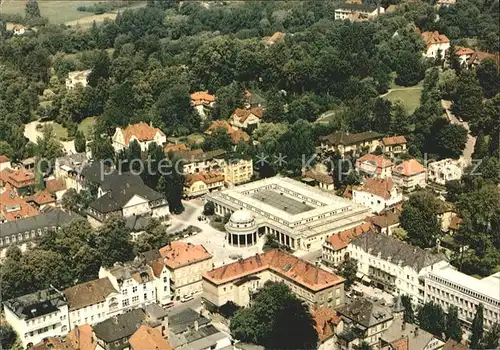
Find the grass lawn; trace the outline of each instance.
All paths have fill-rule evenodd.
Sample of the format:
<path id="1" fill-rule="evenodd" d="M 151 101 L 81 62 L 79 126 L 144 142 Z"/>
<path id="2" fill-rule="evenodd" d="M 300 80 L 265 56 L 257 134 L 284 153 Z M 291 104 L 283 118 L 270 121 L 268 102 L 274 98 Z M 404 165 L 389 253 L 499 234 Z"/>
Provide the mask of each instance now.
<path id="1" fill-rule="evenodd" d="M 83 133 L 88 140 L 91 135 L 92 127 L 95 125 L 97 121 L 96 117 L 88 117 L 81 121 L 81 122 L 78 126 L 78 131 L 84 132 Z"/>
<path id="2" fill-rule="evenodd" d="M 68 140 L 68 133 L 66 128 L 60 124 L 55 122 L 50 124 L 53 128 L 53 130 L 59 140 L 64 141 Z"/>
<path id="3" fill-rule="evenodd" d="M 413 113 L 416 108 L 420 105 L 420 95 L 423 88 L 421 85 L 410 87 L 401 87 L 396 85 L 391 92 L 384 96 L 386 98 L 390 101 L 393 102 L 400 100 L 403 104 L 406 110 L 409 114 Z"/>

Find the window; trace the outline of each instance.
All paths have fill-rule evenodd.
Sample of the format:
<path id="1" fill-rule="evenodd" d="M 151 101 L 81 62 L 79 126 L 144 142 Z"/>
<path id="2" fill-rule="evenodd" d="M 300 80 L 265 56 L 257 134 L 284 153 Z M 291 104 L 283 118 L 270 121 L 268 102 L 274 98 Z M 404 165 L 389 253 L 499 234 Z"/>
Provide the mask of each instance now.
<path id="1" fill-rule="evenodd" d="M 137 291 L 137 286 L 133 286 L 132 291 L 134 293 L 138 292 Z"/>
<path id="2" fill-rule="evenodd" d="M 147 293 L 144 293 L 144 300 L 147 300 Z"/>
<path id="3" fill-rule="evenodd" d="M 139 297 L 137 296 L 133 296 L 132 299 L 132 303 L 135 303 L 139 301 Z"/>
<path id="4" fill-rule="evenodd" d="M 127 289 L 123 289 L 122 291 L 122 295 L 127 295 L 128 291 Z"/>
<path id="5" fill-rule="evenodd" d="M 128 298 L 123 300 L 122 301 L 122 307 L 126 307 L 129 306 L 130 302 Z"/>

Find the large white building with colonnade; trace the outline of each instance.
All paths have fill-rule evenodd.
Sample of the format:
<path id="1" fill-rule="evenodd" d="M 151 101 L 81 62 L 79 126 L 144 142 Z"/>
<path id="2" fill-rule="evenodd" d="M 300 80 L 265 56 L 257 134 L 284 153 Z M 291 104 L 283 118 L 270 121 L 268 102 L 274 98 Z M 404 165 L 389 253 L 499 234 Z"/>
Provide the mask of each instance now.
<path id="1" fill-rule="evenodd" d="M 294 250 L 310 251 L 320 249 L 325 239 L 332 234 L 348 229 L 362 223 L 371 210 L 366 207 L 326 191 L 303 184 L 298 181 L 284 177 L 278 176 L 264 179 L 221 191 L 211 193 L 206 195 L 205 200 L 214 204 L 216 214 L 222 216 L 234 214 L 226 225 L 228 244 L 244 247 L 249 237 L 255 245 L 255 239 L 264 234 L 273 234 L 280 243 Z M 239 219 L 246 221 L 240 223 Z"/>

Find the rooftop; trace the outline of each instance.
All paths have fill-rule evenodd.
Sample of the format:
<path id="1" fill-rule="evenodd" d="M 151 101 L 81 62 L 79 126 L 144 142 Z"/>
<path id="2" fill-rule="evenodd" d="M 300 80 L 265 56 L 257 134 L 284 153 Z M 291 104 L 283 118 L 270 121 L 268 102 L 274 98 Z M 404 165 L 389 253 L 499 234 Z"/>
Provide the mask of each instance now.
<path id="1" fill-rule="evenodd" d="M 173 269 L 177 268 L 194 263 L 209 259 L 212 257 L 208 252 L 203 245 L 195 245 L 181 241 L 173 241 L 158 250 L 162 258 L 164 258 L 165 265 L 169 268 Z"/>
<path id="2" fill-rule="evenodd" d="M 393 136 L 391 137 L 387 137 L 382 139 L 383 144 L 386 146 L 396 145 L 408 143 L 405 137 L 403 136 Z"/>
<path id="3" fill-rule="evenodd" d="M 147 325 L 141 325 L 137 331 L 131 337 L 129 342 L 131 346 L 134 350 L 173 350 L 173 348 L 163 337 L 160 330 L 151 327 Z"/>
<path id="4" fill-rule="evenodd" d="M 338 325 L 341 320 L 337 313 L 334 309 L 322 307 L 315 310 L 312 315 L 315 322 L 315 327 L 320 343 L 325 341 L 334 335 L 335 331 L 334 326 Z"/>
<path id="5" fill-rule="evenodd" d="M 354 238 L 358 237 L 361 233 L 369 231 L 371 228 L 371 223 L 365 222 L 361 224 L 352 228 L 332 235 L 327 238 L 327 242 L 336 250 L 345 248 Z"/>
<path id="6" fill-rule="evenodd" d="M 343 278 L 320 268 L 304 260 L 298 258 L 292 255 L 277 249 L 273 249 L 265 253 L 259 254 L 212 270 L 205 273 L 203 278 L 217 285 L 233 282 L 239 279 L 268 269 L 288 279 L 292 280 L 296 283 L 313 291 L 318 291 L 344 282 Z"/>
<path id="7" fill-rule="evenodd" d="M 108 343 L 125 338 L 131 337 L 140 327 L 147 316 L 143 309 L 133 309 L 122 314 L 115 316 L 93 326 L 94 332 L 97 338 L 102 340 Z"/>
<path id="8" fill-rule="evenodd" d="M 434 335 L 420 328 L 416 325 L 404 322 L 402 317 L 395 317 L 393 322 L 382 335 L 382 340 L 388 343 L 393 343 L 401 341 L 403 339 L 407 339 L 407 345 L 406 350 L 418 350 L 425 349 L 434 337 Z"/>
<path id="9" fill-rule="evenodd" d="M 361 166 L 362 164 L 367 163 L 375 167 L 376 167 L 376 174 L 380 174 L 383 168 L 387 168 L 392 166 L 392 162 L 388 159 L 381 155 L 377 155 L 369 153 L 368 153 L 357 159 L 356 164 L 357 167 Z"/>
<path id="10" fill-rule="evenodd" d="M 262 118 L 264 111 L 264 109 L 260 107 L 257 107 L 249 109 L 244 109 L 238 108 L 233 112 L 232 117 L 238 119 L 239 123 L 244 123 L 249 116 L 253 115 L 260 119 Z"/>
<path id="11" fill-rule="evenodd" d="M 425 172 L 425 169 L 422 164 L 421 164 L 415 159 L 411 159 L 406 161 L 405 161 L 395 166 L 392 170 L 393 173 L 395 173 L 406 176 L 411 176 Z"/>
<path id="12" fill-rule="evenodd" d="M 439 44 L 448 43 L 450 42 L 446 35 L 442 34 L 441 35 L 438 31 L 435 31 L 431 32 L 422 32 L 421 35 L 428 48 L 431 45 L 435 44 Z"/>
<path id="13" fill-rule="evenodd" d="M 338 8 L 342 9 L 346 9 L 360 11 L 364 12 L 369 11 L 367 12 L 372 12 L 378 8 L 375 4 L 370 4 L 348 3 L 344 3 L 338 6 Z"/>
<path id="14" fill-rule="evenodd" d="M 210 323 L 210 320 L 203 316 L 198 312 L 190 308 L 183 309 L 176 309 L 171 312 L 168 317 L 169 323 L 169 331 L 175 334 L 183 333 L 190 329 L 194 328 L 194 323 L 197 322 L 198 326 L 201 327 Z"/>
<path id="15" fill-rule="evenodd" d="M 184 185 L 189 187 L 193 185 L 195 183 L 199 181 L 200 181 L 206 184 L 211 184 L 219 182 L 224 182 L 224 175 L 218 172 L 196 172 L 198 173 L 191 174 L 187 174 L 186 173 Z"/>
<path id="16" fill-rule="evenodd" d="M 10 184 L 5 187 L 5 191 L 0 194 L 0 213 L 4 218 L 7 222 L 14 222 L 26 218 L 37 216 L 39 213 L 39 211 L 18 195 L 16 190 L 12 188 Z M 5 236 L 4 232 L 0 229 L 0 236 Z M 4 226 L 0 226 L 1 228 Z"/>
<path id="17" fill-rule="evenodd" d="M 208 93 L 208 89 L 204 91 L 200 91 L 192 93 L 190 96 L 192 103 L 194 106 L 205 105 L 209 105 L 214 102 L 215 102 L 216 98 L 215 95 L 212 95 Z"/>
<path id="18" fill-rule="evenodd" d="M 380 254 L 382 259 L 386 260 L 390 259 L 393 263 L 398 264 L 399 262 L 404 266 L 408 266 L 412 267 L 418 272 L 424 268 L 435 264 L 441 261 L 446 261 L 445 256 L 439 253 L 434 253 L 428 250 L 424 250 L 418 247 L 414 247 L 409 244 L 399 240 L 393 237 L 368 231 L 362 234 L 350 243 L 360 248 L 374 256 Z"/>
<path id="19" fill-rule="evenodd" d="M 122 130 L 123 134 L 124 140 L 125 145 L 128 145 L 133 137 L 139 141 L 149 141 L 153 140 L 156 134 L 158 133 L 162 136 L 166 136 L 159 128 L 155 128 L 148 124 L 143 122 L 139 122 L 141 123 L 133 124 L 128 126 Z"/>
<path id="20" fill-rule="evenodd" d="M 376 132 L 370 131 L 365 132 L 357 133 L 352 134 L 348 132 L 335 132 L 331 134 L 326 136 L 320 137 L 320 141 L 323 141 L 333 146 L 342 145 L 346 146 L 368 141 L 375 140 L 382 138 L 382 134 Z"/>
<path id="21" fill-rule="evenodd" d="M 63 296 L 56 290 L 51 288 L 43 290 L 9 300 L 3 303 L 7 307 L 19 318 L 27 320 L 52 313 L 58 310 L 58 308 L 67 304 Z"/>
<path id="22" fill-rule="evenodd" d="M 50 179 L 52 180 L 47 180 L 45 184 L 46 191 L 47 191 L 50 193 L 55 193 L 59 191 L 67 189 L 66 188 L 66 182 L 62 179 Z"/>
<path id="23" fill-rule="evenodd" d="M 142 284 L 153 280 L 153 275 L 150 266 L 139 262 L 134 261 L 129 263 L 117 263 L 113 266 L 108 269 L 111 274 L 117 279 L 118 283 L 121 283 L 126 280 L 130 279 L 134 279 L 137 283 Z"/>
<path id="24" fill-rule="evenodd" d="M 68 334 L 66 338 L 74 347 L 75 349 L 84 350 L 94 350 L 97 344 L 94 338 L 93 332 L 93 328 L 89 324 L 85 324 L 78 327 L 73 328 Z"/>
<path id="25" fill-rule="evenodd" d="M 391 198 L 392 191 L 395 186 L 393 180 L 390 178 L 365 178 L 361 187 L 355 190 L 367 192 L 378 196 L 383 198 L 387 200 Z"/>
<path id="26" fill-rule="evenodd" d="M 337 309 L 337 312 L 341 315 L 361 325 L 366 328 L 369 328 L 381 323 L 385 322 L 393 318 L 392 309 L 377 302 L 374 302 L 365 298 L 359 298 L 342 307 Z"/>
<path id="27" fill-rule="evenodd" d="M 370 217 L 369 219 L 373 225 L 377 226 L 381 228 L 385 228 L 394 225 L 399 224 L 399 215 L 391 211 L 385 211 L 383 214 L 375 216 Z"/>
<path id="28" fill-rule="evenodd" d="M 113 286 L 109 278 L 102 278 L 79 284 L 67 289 L 63 292 L 66 297 L 70 310 L 75 310 L 99 303 L 104 302 L 109 295 L 118 292 Z"/>

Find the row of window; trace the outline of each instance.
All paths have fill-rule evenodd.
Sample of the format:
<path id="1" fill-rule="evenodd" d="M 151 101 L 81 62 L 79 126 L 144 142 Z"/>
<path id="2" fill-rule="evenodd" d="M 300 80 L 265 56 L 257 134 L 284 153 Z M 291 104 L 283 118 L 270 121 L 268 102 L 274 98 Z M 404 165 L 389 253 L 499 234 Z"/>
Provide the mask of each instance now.
<path id="1" fill-rule="evenodd" d="M 480 293 L 474 291 L 468 288 L 466 288 L 439 277 L 430 275 L 430 278 L 437 281 L 442 284 L 448 286 L 465 294 L 467 294 L 474 297 L 475 298 L 486 302 L 497 306 L 500 306 L 500 301 L 487 297 Z"/>
<path id="2" fill-rule="evenodd" d="M 35 231 L 36 230 L 27 231 L 23 233 L 19 233 L 16 235 L 7 236 L 2 238 L 0 238 L 0 246 L 5 244 L 6 245 L 17 242 L 25 240 L 30 240 L 36 237 L 37 235 L 40 236 L 43 234 L 48 232 L 49 228 L 45 227 L 46 228 L 40 229 L 40 228 Z M 54 225 L 52 228 L 53 232 L 57 229 Z"/>

